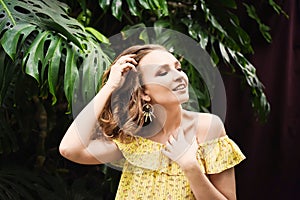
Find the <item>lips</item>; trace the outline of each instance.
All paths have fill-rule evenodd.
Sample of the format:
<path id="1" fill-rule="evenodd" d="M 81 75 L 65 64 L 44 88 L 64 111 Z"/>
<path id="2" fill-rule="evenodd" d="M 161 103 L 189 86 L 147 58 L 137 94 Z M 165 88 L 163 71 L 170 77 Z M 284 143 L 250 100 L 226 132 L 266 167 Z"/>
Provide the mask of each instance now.
<path id="1" fill-rule="evenodd" d="M 176 91 L 183 90 L 187 87 L 186 86 L 185 84 L 179 84 L 179 85 L 172 90 L 172 91 Z"/>

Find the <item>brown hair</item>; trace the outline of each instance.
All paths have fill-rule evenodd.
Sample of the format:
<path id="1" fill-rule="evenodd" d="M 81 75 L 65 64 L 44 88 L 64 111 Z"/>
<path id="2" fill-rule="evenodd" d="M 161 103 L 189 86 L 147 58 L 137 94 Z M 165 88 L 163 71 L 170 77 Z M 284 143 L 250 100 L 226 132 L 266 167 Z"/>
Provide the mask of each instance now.
<path id="1" fill-rule="evenodd" d="M 144 124 L 143 115 L 143 111 L 142 109 L 144 102 L 142 98 L 142 94 L 144 93 L 144 87 L 141 75 L 137 67 L 138 74 L 131 71 L 128 73 L 125 81 L 123 85 L 115 91 L 113 93 L 108 99 L 98 119 L 101 131 L 104 136 L 111 139 L 115 138 L 119 138 L 123 141 L 131 141 L 134 135 Z M 160 45 L 149 44 L 147 45 L 138 45 L 132 46 L 126 49 L 116 58 L 108 69 L 104 73 L 102 79 L 102 86 L 105 84 L 109 76 L 111 67 L 122 56 L 130 54 L 135 54 L 134 59 L 138 62 L 137 66 L 142 58 L 149 53 L 154 50 L 162 50 L 167 51 L 164 47 Z"/>

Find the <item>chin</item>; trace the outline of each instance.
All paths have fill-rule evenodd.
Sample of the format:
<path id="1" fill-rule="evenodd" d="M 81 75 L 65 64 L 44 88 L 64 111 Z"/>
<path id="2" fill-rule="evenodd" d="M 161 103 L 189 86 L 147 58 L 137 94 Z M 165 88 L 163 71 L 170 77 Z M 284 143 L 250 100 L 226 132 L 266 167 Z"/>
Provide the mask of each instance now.
<path id="1" fill-rule="evenodd" d="M 185 103 L 189 101 L 189 95 L 188 94 L 184 96 L 182 96 L 179 100 L 180 104 L 181 104 Z"/>

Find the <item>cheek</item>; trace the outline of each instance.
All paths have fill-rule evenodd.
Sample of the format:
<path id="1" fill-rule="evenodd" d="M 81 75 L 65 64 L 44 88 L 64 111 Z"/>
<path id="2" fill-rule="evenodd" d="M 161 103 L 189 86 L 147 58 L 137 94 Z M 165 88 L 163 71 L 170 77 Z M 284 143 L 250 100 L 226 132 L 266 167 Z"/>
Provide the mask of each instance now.
<path id="1" fill-rule="evenodd" d="M 150 84 L 145 87 L 148 89 L 150 95 L 163 94 L 171 93 L 171 90 L 168 88 L 162 85 L 154 84 Z"/>
<path id="2" fill-rule="evenodd" d="M 169 101 L 175 98 L 177 99 L 175 94 L 168 88 L 160 85 L 152 85 L 152 84 L 147 87 L 148 89 L 149 95 L 155 103 L 156 102 L 161 102 L 161 103 L 165 101 Z"/>

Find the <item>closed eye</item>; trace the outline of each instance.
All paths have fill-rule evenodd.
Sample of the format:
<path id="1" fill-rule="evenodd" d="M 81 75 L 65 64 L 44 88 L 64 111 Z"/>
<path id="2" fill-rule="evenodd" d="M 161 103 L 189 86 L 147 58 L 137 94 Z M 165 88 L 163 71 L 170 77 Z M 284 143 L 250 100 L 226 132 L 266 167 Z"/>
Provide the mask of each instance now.
<path id="1" fill-rule="evenodd" d="M 169 72 L 166 71 L 164 72 L 160 72 L 156 75 L 160 76 L 163 76 L 167 74 Z"/>

